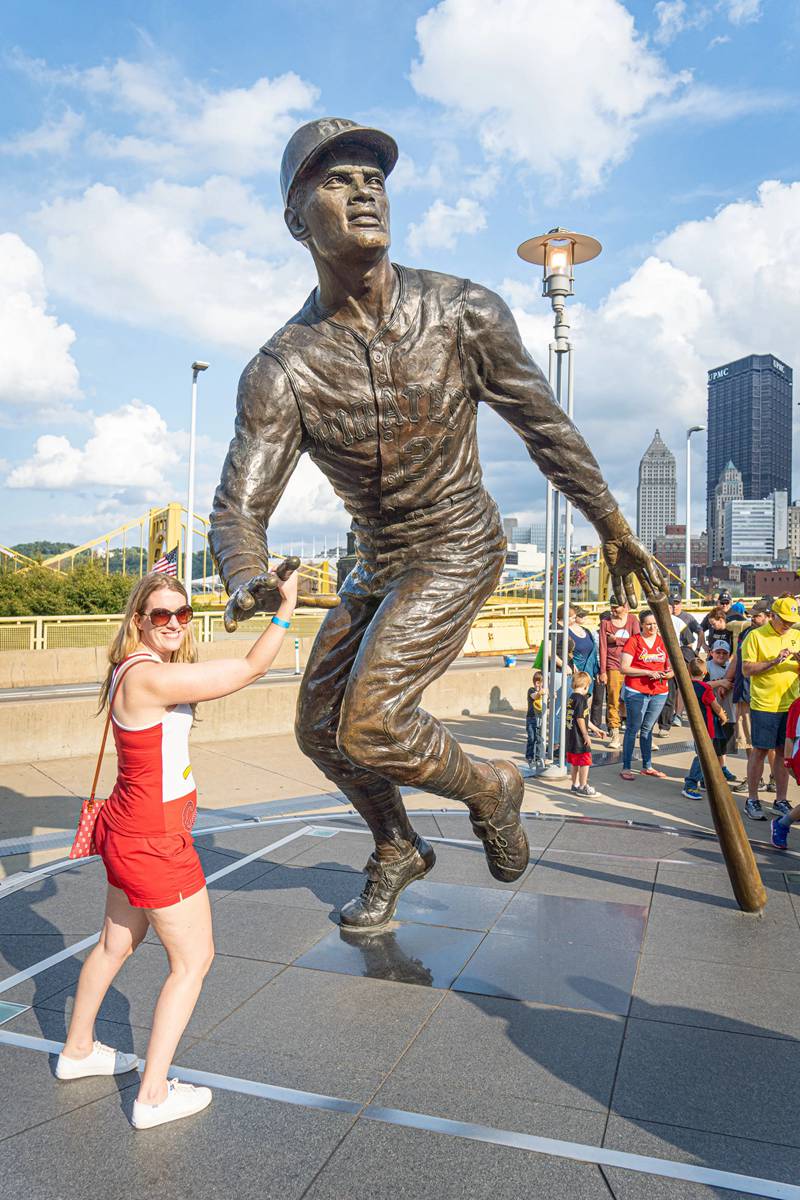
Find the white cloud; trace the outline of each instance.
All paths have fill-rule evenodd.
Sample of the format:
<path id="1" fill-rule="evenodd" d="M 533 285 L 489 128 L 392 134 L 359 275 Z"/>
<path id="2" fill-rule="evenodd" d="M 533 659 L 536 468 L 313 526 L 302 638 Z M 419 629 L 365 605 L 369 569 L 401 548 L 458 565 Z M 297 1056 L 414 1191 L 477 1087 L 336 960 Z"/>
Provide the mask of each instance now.
<path id="1" fill-rule="evenodd" d="M 0 154 L 8 156 L 30 156 L 42 154 L 53 155 L 63 155 L 70 149 L 75 139 L 84 126 L 84 118 L 67 107 L 59 119 L 45 121 L 37 128 L 26 133 L 20 133 L 0 144 Z"/>
<path id="2" fill-rule="evenodd" d="M 443 0 L 417 20 L 416 30 L 420 56 L 411 67 L 411 82 L 419 94 L 443 104 L 463 128 L 474 130 L 489 160 L 505 158 L 582 192 L 600 185 L 610 170 L 624 160 L 645 126 L 669 120 L 722 120 L 786 103 L 785 97 L 739 89 L 728 96 L 727 90 L 694 83 L 691 70 L 675 72 L 637 31 L 633 16 L 620 0 Z M 655 10 L 659 25 L 655 39 L 667 43 L 684 29 L 703 26 L 711 16 L 707 5 L 691 5 L 685 0 L 661 0 Z M 730 20 L 756 19 L 758 9 L 753 0 L 723 0 Z"/>
<path id="3" fill-rule="evenodd" d="M 350 518 L 346 515 L 343 504 L 335 494 L 329 482 L 311 459 L 305 454 L 301 459 L 270 522 L 270 528 L 280 536 L 282 531 L 301 531 L 307 529 L 317 529 L 323 531 L 336 531 L 349 526 Z"/>
<path id="4" fill-rule="evenodd" d="M 669 44 L 679 35 L 687 30 L 704 28 L 713 17 L 715 10 L 736 26 L 760 20 L 762 15 L 761 0 L 719 0 L 712 6 L 699 0 L 660 0 L 655 6 L 654 12 L 658 22 L 658 27 L 654 36 L 656 41 L 662 44 Z M 712 39 L 710 46 L 721 44 L 730 40 L 728 36 L 720 36 Z"/>
<path id="5" fill-rule="evenodd" d="M 314 280 L 310 257 L 292 242 L 278 211 L 265 209 L 244 184 L 217 176 L 198 188 L 160 182 L 128 197 L 108 185 L 96 184 L 76 198 L 59 199 L 44 207 L 36 220 L 46 236 L 48 275 L 53 288 L 90 310 L 141 327 L 154 327 L 250 354 L 302 304 Z"/>
<path id="6" fill-rule="evenodd" d="M 762 17 L 761 0 L 721 0 L 721 6 L 732 23 L 738 25 L 753 22 L 758 20 Z"/>
<path id="7" fill-rule="evenodd" d="M 92 435 L 83 447 L 73 446 L 65 436 L 47 435 L 38 438 L 33 456 L 13 469 L 5 481 L 8 487 L 53 490 L 81 490 L 99 487 L 111 489 L 117 494 L 130 488 L 153 500 L 162 499 L 168 488 L 167 472 L 180 460 L 177 445 L 181 435 L 171 434 L 161 416 L 153 406 L 135 400 L 117 409 L 94 418 Z"/>
<path id="8" fill-rule="evenodd" d="M 427 248 L 454 249 L 458 236 L 477 233 L 485 228 L 487 223 L 485 210 L 478 202 L 470 198 L 462 197 L 452 206 L 438 199 L 428 208 L 419 222 L 410 224 L 407 240 L 411 251 L 416 254 Z"/>
<path id="9" fill-rule="evenodd" d="M 15 233 L 0 234 L 0 403 L 21 409 L 36 408 L 39 415 L 64 409 L 64 403 L 80 396 L 78 369 L 70 353 L 76 335 L 69 325 L 60 322 L 47 311 L 48 300 L 43 267 L 38 255 Z"/>
<path id="10" fill-rule="evenodd" d="M 130 120 L 132 128 L 124 133 L 95 130 L 87 140 L 87 149 L 97 156 L 132 160 L 156 167 L 171 176 L 219 171 L 245 176 L 274 170 L 286 141 L 298 123 L 298 114 L 306 113 L 317 102 L 318 89 L 291 71 L 274 78 L 261 77 L 248 87 L 213 89 L 182 74 L 177 63 L 164 57 L 140 62 L 119 59 L 112 64 L 83 69 L 51 69 L 46 63 L 16 55 L 15 64 L 38 83 L 83 95 L 94 108 L 100 122 L 111 109 L 118 123 L 119 117 Z"/>
<path id="11" fill-rule="evenodd" d="M 651 254 L 595 308 L 576 303 L 569 308 L 576 348 L 576 419 L 618 493 L 632 495 L 636 466 L 657 425 L 681 462 L 687 425 L 705 422 L 707 369 L 750 353 L 773 353 L 793 366 L 797 357 L 797 332 L 800 322 L 800 184 L 762 183 L 755 199 L 728 204 L 706 220 L 683 223 L 656 244 Z M 545 364 L 553 320 L 531 284 L 507 280 L 501 288 L 513 307 L 527 344 L 539 362 Z M 700 520 L 704 482 L 700 443 L 695 440 L 698 510 L 694 520 Z M 519 489 L 518 507 L 525 505 L 524 490 Z"/>
<path id="12" fill-rule="evenodd" d="M 475 0 L 444 0 L 417 20 L 420 59 L 412 65 L 411 78 L 416 91 L 456 111 L 476 129 L 484 151 L 491 157 L 506 157 L 552 176 L 568 175 L 583 187 L 597 186 L 608 169 L 625 158 L 635 137 L 637 120 L 654 100 L 670 96 L 690 79 L 687 73 L 674 74 L 636 32 L 633 17 L 618 0 Z"/>

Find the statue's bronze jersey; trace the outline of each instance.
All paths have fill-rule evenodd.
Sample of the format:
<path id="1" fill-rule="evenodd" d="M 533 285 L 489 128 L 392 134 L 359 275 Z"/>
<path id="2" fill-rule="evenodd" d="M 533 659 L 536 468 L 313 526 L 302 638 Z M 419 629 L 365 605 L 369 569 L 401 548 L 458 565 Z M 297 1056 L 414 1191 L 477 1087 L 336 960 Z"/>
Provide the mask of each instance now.
<path id="1" fill-rule="evenodd" d="M 209 541 L 228 591 L 266 569 L 266 526 L 302 453 L 307 452 L 327 477 L 352 517 L 363 562 L 405 558 L 419 534 L 427 548 L 445 540 L 449 557 L 462 546 L 465 556 L 496 548 L 500 535 L 495 506 L 483 488 L 476 429 L 478 404 L 485 401 L 517 431 L 540 470 L 594 523 L 617 507 L 584 440 L 556 402 L 545 378 L 526 350 L 509 309 L 496 294 L 465 279 L 395 266 L 398 283 L 395 304 L 387 321 L 368 342 L 348 327 L 327 318 L 312 295 L 298 314 L 276 333 L 246 368 L 240 381 L 236 427 L 214 502 Z"/>

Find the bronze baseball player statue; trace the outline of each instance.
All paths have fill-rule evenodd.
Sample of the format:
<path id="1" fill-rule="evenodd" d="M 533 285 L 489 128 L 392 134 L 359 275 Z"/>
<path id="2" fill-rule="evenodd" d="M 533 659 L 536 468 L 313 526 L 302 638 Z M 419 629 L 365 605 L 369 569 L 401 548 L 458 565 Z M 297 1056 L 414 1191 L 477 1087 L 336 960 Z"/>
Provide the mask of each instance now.
<path id="1" fill-rule="evenodd" d="M 513 882 L 527 867 L 530 849 L 520 818 L 524 784 L 512 762 L 471 760 L 441 723 L 418 706 L 423 692 L 458 656 L 474 618 L 496 586 L 504 563 L 505 541 L 496 505 L 483 487 L 476 432 L 478 404 L 487 403 L 518 432 L 536 465 L 596 528 L 617 589 L 632 593 L 630 573 L 637 572 L 651 593 L 662 587 L 659 569 L 629 529 L 583 437 L 556 403 L 544 377 L 525 349 L 509 309 L 495 293 L 466 279 L 399 266 L 390 261 L 389 205 L 384 182 L 397 160 L 397 145 L 387 134 L 338 118 L 309 122 L 294 133 L 285 150 L 280 175 L 287 227 L 312 255 L 320 282 L 301 310 L 266 343 L 245 369 L 239 385 L 236 427 L 214 502 L 209 541 L 229 597 L 227 625 L 273 605 L 275 578 L 268 569 L 265 528 L 303 452 L 321 467 L 352 518 L 358 561 L 319 630 L 301 685 L 296 724 L 299 745 L 362 814 L 376 840 L 363 891 L 339 913 L 342 926 L 368 933 L 391 920 L 401 890 L 433 867 L 434 851 L 412 828 L 397 785 L 409 785 L 465 803 L 494 878 Z"/>

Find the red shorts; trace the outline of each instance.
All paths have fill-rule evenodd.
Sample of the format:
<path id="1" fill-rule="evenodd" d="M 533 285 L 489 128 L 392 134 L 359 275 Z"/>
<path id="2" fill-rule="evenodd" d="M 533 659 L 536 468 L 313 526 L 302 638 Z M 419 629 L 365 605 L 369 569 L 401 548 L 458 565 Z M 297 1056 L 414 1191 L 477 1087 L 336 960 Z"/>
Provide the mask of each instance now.
<path id="1" fill-rule="evenodd" d="M 570 765 L 581 766 L 592 766 L 592 754 L 590 750 L 589 752 L 574 753 L 568 752 L 566 755 L 566 760 Z"/>
<path id="2" fill-rule="evenodd" d="M 191 834 L 187 832 L 176 832 L 153 837 L 143 837 L 120 834 L 106 825 L 100 814 L 95 830 L 95 844 L 104 864 L 109 884 L 123 891 L 132 906 L 150 909 L 156 909 L 168 907 L 197 893 L 206 885 L 205 877 Z"/>

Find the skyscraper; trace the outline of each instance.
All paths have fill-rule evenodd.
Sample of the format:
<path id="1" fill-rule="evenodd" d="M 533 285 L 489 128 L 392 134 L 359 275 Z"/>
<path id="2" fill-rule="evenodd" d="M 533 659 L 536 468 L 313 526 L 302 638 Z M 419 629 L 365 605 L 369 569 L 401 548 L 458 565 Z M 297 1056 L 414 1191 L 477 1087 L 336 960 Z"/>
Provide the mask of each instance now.
<path id="1" fill-rule="evenodd" d="M 652 551 L 655 539 L 664 535 L 667 525 L 674 525 L 676 517 L 676 464 L 675 457 L 663 441 L 657 428 L 654 438 L 640 461 L 637 494 L 637 535 L 648 550 Z"/>
<path id="2" fill-rule="evenodd" d="M 771 355 L 749 355 L 708 372 L 708 406 L 707 505 L 709 533 L 714 529 L 714 490 L 726 465 L 731 461 L 742 474 L 743 500 L 760 500 L 781 489 L 791 493 L 792 409 L 793 371 L 789 366 Z"/>
<path id="3" fill-rule="evenodd" d="M 713 492 L 711 517 L 709 525 L 709 563 L 722 562 L 725 552 L 725 525 L 727 505 L 729 501 L 740 500 L 744 498 L 742 475 L 730 460 L 721 473 Z"/>

